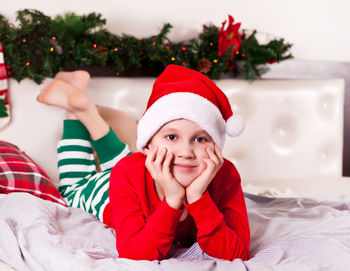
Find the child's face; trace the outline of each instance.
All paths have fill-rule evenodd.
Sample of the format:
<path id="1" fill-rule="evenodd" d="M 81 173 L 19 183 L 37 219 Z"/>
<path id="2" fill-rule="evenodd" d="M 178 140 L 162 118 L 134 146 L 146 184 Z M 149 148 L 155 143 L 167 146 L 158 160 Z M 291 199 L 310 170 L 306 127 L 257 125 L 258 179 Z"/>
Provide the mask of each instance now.
<path id="1" fill-rule="evenodd" d="M 160 148 L 166 148 L 169 152 L 175 154 L 171 166 L 171 171 L 176 180 L 182 185 L 186 187 L 202 173 L 206 166 L 202 158 L 209 158 L 206 148 L 214 149 L 214 142 L 207 132 L 206 132 L 194 122 L 184 119 L 179 119 L 167 123 L 155 134 L 149 143 L 147 149 L 151 150 L 156 147 Z"/>

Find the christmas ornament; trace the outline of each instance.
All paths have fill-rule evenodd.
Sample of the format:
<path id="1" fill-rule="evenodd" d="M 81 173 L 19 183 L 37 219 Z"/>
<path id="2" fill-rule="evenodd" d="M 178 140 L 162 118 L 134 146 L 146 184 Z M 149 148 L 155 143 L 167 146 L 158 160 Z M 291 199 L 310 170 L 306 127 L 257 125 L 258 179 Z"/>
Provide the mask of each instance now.
<path id="1" fill-rule="evenodd" d="M 202 73 L 207 74 L 209 72 L 213 65 L 211 61 L 205 58 L 201 58 L 198 63 L 197 68 L 198 71 Z"/>

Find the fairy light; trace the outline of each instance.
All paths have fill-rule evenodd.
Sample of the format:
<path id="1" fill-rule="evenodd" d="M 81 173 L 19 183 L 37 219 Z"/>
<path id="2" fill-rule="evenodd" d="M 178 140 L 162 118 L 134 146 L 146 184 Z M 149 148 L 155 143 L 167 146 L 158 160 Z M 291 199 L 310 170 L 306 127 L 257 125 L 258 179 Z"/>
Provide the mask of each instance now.
<path id="1" fill-rule="evenodd" d="M 97 48 L 97 45 L 95 44 L 92 45 L 94 46 L 92 47 Z"/>
<path id="2" fill-rule="evenodd" d="M 175 61 L 175 57 L 172 57 L 171 60 L 174 61 Z"/>
<path id="3" fill-rule="evenodd" d="M 30 62 L 26 62 L 25 66 L 26 64 L 26 66 L 30 66 Z"/>
<path id="4" fill-rule="evenodd" d="M 54 50 L 53 46 L 52 48 L 51 46 L 50 51 L 53 52 Z"/>
<path id="5" fill-rule="evenodd" d="M 152 43 L 154 47 L 156 44 L 156 42 L 155 42 Z"/>
<path id="6" fill-rule="evenodd" d="M 118 50 L 118 48 L 114 48 L 114 51 L 117 52 Z"/>
<path id="7" fill-rule="evenodd" d="M 216 59 L 214 59 L 213 62 L 216 63 L 219 61 Z"/>
<path id="8" fill-rule="evenodd" d="M 212 46 L 213 46 L 213 43 L 211 41 L 209 45 Z"/>
<path id="9" fill-rule="evenodd" d="M 182 49 L 182 51 L 186 51 L 187 48 L 184 46 L 180 49 Z"/>
<path id="10" fill-rule="evenodd" d="M 56 37 L 54 36 L 52 36 L 52 40 L 56 40 Z"/>

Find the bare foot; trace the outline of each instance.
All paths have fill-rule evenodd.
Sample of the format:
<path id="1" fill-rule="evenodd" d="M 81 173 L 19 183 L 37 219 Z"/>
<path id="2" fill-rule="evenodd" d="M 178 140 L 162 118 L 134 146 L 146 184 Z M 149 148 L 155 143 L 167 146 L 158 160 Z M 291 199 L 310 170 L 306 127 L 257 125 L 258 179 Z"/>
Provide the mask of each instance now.
<path id="1" fill-rule="evenodd" d="M 56 74 L 55 79 L 58 79 L 63 80 L 82 90 L 86 91 L 87 88 L 89 83 L 90 78 L 90 74 L 86 71 L 82 70 L 76 70 L 78 71 L 67 72 L 63 71 Z"/>
<path id="2" fill-rule="evenodd" d="M 63 80 L 58 79 L 54 79 L 43 89 L 41 91 L 37 97 L 38 102 L 63 108 L 72 113 L 76 113 L 90 109 L 93 104 L 90 102 L 85 91 Z"/>

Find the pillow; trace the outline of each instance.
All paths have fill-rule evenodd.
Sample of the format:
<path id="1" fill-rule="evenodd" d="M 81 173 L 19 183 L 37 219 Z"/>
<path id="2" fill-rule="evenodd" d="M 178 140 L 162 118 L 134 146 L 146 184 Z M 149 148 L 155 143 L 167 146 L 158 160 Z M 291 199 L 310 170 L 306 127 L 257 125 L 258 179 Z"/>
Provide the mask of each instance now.
<path id="1" fill-rule="evenodd" d="M 39 166 L 27 155 L 16 146 L 10 143 L 0 140 L 0 193 L 4 193 L 6 194 L 14 192 L 26 192 L 43 199 L 51 201 L 66 206 L 66 204 L 58 190 L 43 169 Z"/>

